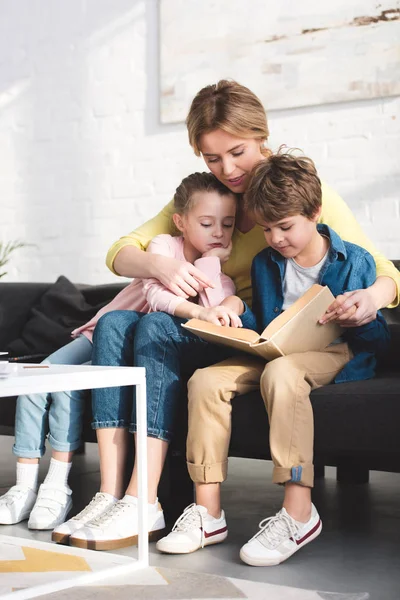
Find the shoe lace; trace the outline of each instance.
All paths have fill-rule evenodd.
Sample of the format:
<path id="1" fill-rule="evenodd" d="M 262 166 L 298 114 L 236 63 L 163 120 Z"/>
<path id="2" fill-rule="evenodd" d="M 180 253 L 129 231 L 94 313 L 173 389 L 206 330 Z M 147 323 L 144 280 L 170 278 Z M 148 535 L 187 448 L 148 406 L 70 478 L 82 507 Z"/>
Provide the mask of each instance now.
<path id="1" fill-rule="evenodd" d="M 101 506 L 105 506 L 108 502 L 108 498 L 102 492 L 98 492 L 92 499 L 86 507 L 79 513 L 72 518 L 74 520 L 82 520 L 80 519 L 91 520 L 92 515 L 96 515 L 98 510 Z"/>
<path id="2" fill-rule="evenodd" d="M 8 506 L 10 506 L 24 495 L 27 493 L 27 488 L 25 488 L 21 486 L 13 486 L 7 493 L 0 498 L 0 504 L 4 504 Z"/>
<path id="3" fill-rule="evenodd" d="M 90 521 L 90 523 L 87 523 L 87 526 L 94 527 L 99 527 L 107 526 L 113 519 L 118 517 L 122 513 L 133 506 L 135 506 L 120 500 L 111 506 L 104 512 Z"/>
<path id="4" fill-rule="evenodd" d="M 292 538 L 294 541 L 300 528 L 293 519 L 287 514 L 281 512 L 280 510 L 276 515 L 262 520 L 259 524 L 260 529 L 253 537 L 250 541 L 257 539 L 263 545 L 268 548 L 275 548 L 285 539 Z"/>
<path id="5" fill-rule="evenodd" d="M 205 540 L 203 523 L 204 517 L 198 506 L 194 502 L 185 508 L 183 512 L 177 520 L 172 528 L 172 532 L 185 532 L 192 531 L 196 529 L 200 528 L 201 532 L 201 547 L 204 548 L 204 544 Z"/>

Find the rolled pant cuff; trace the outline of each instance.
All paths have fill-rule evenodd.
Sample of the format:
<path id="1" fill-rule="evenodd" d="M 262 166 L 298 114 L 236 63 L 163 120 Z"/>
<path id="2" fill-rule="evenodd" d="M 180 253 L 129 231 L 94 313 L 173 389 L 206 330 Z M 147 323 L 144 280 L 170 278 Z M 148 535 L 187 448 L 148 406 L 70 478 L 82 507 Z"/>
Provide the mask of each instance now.
<path id="1" fill-rule="evenodd" d="M 12 452 L 16 457 L 21 458 L 38 459 L 43 457 L 45 453 L 45 448 L 41 449 L 27 450 L 28 449 L 19 448 L 14 445 L 12 448 Z"/>
<path id="2" fill-rule="evenodd" d="M 227 469 L 228 461 L 224 461 L 226 462 L 206 465 L 198 464 L 187 463 L 188 471 L 191 478 L 193 482 L 198 483 L 221 483 L 226 479 L 227 475 Z"/>
<path id="3" fill-rule="evenodd" d="M 65 443 L 57 441 L 55 438 L 50 435 L 49 434 L 48 440 L 50 445 L 53 450 L 60 452 L 73 452 L 77 450 L 82 445 L 82 441 L 80 439 L 70 443 L 66 442 Z"/>
<path id="4" fill-rule="evenodd" d="M 287 467 L 274 467 L 273 472 L 273 483 L 280 484 L 284 484 L 288 482 L 291 482 L 308 487 L 314 487 L 314 468 L 312 464 L 307 465 L 301 465 L 294 467 L 289 468 Z"/>

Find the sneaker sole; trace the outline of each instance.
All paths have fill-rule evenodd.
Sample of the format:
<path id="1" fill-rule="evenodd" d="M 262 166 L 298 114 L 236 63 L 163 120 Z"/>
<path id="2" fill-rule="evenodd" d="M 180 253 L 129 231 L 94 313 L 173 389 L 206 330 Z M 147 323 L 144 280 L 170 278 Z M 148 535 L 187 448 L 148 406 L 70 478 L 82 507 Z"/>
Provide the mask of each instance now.
<path id="1" fill-rule="evenodd" d="M 61 533 L 53 532 L 51 538 L 53 542 L 65 545 L 69 545 L 69 541 L 72 534 L 68 533 Z"/>
<path id="2" fill-rule="evenodd" d="M 138 543 L 138 535 L 114 540 L 84 540 L 70 536 L 69 545 L 72 546 L 84 549 L 97 550 L 112 550 L 137 545 Z M 165 528 L 159 530 L 151 531 L 148 536 L 149 542 L 157 541 L 165 535 Z"/>
<path id="3" fill-rule="evenodd" d="M 243 562 L 251 566 L 276 566 L 287 560 L 289 558 L 299 550 L 319 536 L 322 530 L 322 522 L 320 521 L 319 527 L 301 544 L 295 547 L 294 550 L 287 554 L 283 555 L 279 558 L 271 559 L 270 560 L 261 558 L 251 557 L 247 555 L 241 550 L 240 553 L 240 557 Z"/>
<path id="4" fill-rule="evenodd" d="M 85 526 L 87 519 L 85 522 L 81 522 L 81 524 L 77 527 L 76 527 L 74 531 L 69 533 L 66 532 L 64 533 L 53 531 L 52 536 L 52 538 L 51 538 L 53 542 L 65 545 L 69 545 L 69 541 L 72 535 L 77 532 L 80 528 Z M 110 506 L 105 506 L 102 511 L 99 512 L 97 516 L 103 512 L 105 512 L 109 507 Z M 93 516 L 93 514 L 91 518 L 95 518 Z"/>
<path id="5" fill-rule="evenodd" d="M 188 549 L 173 549 L 161 548 L 157 546 L 157 550 L 162 553 L 169 554 L 187 554 L 195 552 L 200 549 L 202 549 L 201 545 L 194 548 Z M 210 545 L 218 544 L 223 542 L 228 538 L 228 533 L 227 531 L 224 537 L 210 541 L 204 543 L 204 548 Z"/>

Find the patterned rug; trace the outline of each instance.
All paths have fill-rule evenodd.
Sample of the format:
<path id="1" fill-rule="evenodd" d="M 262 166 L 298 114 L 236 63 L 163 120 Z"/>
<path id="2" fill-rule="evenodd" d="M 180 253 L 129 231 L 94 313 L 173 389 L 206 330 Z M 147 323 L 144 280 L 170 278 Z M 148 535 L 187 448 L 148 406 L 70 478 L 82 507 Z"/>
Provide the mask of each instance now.
<path id="1" fill-rule="evenodd" d="M 307 590 L 181 570 L 151 567 L 147 569 L 135 570 L 135 560 L 126 556 L 84 550 L 26 539 L 0 535 L 0 600 L 21 600 L 38 597 L 50 600 L 100 600 L 114 598 L 121 600 L 209 600 L 235 600 L 239 599 L 258 600 L 369 600 L 369 593 L 347 594 Z"/>
<path id="2" fill-rule="evenodd" d="M 58 590 L 69 588 L 73 585 L 81 585 L 97 581 L 105 576 L 122 574 L 126 571 L 134 571 L 136 560 L 124 556 L 85 550 L 15 537 L 0 535 L 0 600 L 11 598 L 18 600 L 25 598 L 31 598 Z M 70 597 L 70 590 L 66 590 Z"/>

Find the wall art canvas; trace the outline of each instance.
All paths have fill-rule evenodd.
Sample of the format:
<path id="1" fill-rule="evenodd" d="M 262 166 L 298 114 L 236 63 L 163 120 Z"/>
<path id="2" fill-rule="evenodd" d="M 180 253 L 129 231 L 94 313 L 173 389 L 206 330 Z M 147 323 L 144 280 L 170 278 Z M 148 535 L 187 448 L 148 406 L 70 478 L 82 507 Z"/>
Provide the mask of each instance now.
<path id="1" fill-rule="evenodd" d="M 160 0 L 160 116 L 163 123 L 183 122 L 192 98 L 201 87 L 223 78 L 233 78 L 246 85 L 259 95 L 268 111 L 396 95 L 400 95 L 400 1 L 338 0 L 326 3 L 313 0 L 248 0 Z"/>

